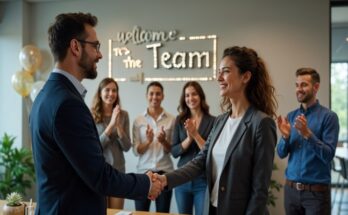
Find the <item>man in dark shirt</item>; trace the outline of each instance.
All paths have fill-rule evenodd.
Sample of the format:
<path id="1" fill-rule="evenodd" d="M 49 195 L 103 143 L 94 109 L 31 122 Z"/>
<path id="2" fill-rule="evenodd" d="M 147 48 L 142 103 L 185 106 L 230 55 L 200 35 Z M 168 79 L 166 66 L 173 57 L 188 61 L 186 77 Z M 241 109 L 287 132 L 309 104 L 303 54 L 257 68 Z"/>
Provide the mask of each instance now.
<path id="1" fill-rule="evenodd" d="M 330 202 L 331 162 L 335 154 L 336 145 L 338 140 L 339 126 L 337 114 L 320 104 L 316 97 L 320 84 L 320 77 L 316 70 L 309 68 L 299 68 L 296 73 L 296 93 L 297 99 L 301 104 L 299 108 L 289 113 L 287 118 L 280 116 L 277 118 L 278 127 L 282 136 L 277 147 L 277 152 L 280 158 L 286 158 L 289 154 L 288 165 L 285 173 L 286 181 L 284 190 L 285 200 L 285 210 L 287 215 L 312 214 L 330 215 Z"/>

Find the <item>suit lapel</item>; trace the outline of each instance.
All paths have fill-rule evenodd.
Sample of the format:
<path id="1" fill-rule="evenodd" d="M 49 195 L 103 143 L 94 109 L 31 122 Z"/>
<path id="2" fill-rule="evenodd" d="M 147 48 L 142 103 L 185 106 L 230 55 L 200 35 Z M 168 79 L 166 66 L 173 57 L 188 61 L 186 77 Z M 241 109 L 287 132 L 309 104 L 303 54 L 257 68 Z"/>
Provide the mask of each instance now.
<path id="1" fill-rule="evenodd" d="M 250 106 L 242 119 L 235 132 L 227 149 L 227 150 L 224 161 L 223 168 L 224 169 L 229 159 L 233 152 L 236 148 L 241 142 L 242 137 L 248 128 L 248 126 L 254 112 L 254 109 L 251 107 Z"/>

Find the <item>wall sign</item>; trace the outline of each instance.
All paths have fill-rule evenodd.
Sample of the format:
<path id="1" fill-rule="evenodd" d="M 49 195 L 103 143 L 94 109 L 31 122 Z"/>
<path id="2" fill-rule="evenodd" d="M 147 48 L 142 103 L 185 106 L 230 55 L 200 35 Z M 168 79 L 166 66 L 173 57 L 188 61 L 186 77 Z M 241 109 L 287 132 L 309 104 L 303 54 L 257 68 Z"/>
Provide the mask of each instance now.
<path id="1" fill-rule="evenodd" d="M 161 31 L 147 30 L 135 25 L 131 31 L 123 32 L 117 32 L 115 39 L 109 39 L 109 57 L 108 61 L 109 77 L 113 77 L 118 81 L 138 81 L 142 83 L 145 81 L 187 81 L 192 80 L 207 81 L 216 79 L 216 65 L 217 35 L 181 36 L 177 30 Z"/>

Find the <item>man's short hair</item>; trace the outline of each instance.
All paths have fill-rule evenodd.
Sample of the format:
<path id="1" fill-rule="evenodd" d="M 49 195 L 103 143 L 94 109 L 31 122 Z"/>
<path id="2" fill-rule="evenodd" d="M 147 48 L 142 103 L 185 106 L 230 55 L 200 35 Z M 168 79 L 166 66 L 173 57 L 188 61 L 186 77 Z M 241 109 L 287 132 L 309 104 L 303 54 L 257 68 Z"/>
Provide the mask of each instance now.
<path id="1" fill-rule="evenodd" d="M 320 83 L 320 76 L 316 70 L 312 68 L 299 68 L 296 72 L 296 77 L 304 75 L 310 75 L 312 80 L 312 83 Z"/>
<path id="2" fill-rule="evenodd" d="M 57 15 L 55 19 L 55 23 L 50 26 L 48 30 L 48 35 L 49 45 L 54 58 L 55 62 L 63 60 L 66 56 L 68 47 L 70 46 L 70 41 L 75 38 L 78 39 L 83 40 L 88 37 L 85 31 L 85 25 L 89 25 L 95 27 L 98 21 L 96 16 L 94 16 L 89 13 L 83 13 L 65 13 Z"/>

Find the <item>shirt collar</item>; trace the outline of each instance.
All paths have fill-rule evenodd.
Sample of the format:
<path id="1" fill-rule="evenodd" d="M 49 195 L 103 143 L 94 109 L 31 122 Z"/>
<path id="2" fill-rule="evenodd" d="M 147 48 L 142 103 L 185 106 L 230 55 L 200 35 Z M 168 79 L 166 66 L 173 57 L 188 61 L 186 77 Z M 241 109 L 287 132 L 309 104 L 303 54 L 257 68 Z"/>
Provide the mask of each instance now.
<path id="1" fill-rule="evenodd" d="M 163 112 L 159 115 L 158 119 L 161 119 L 162 117 L 166 117 L 167 115 L 166 111 L 163 109 Z M 149 114 L 147 108 L 143 113 L 144 116 L 147 117 L 151 117 Z"/>
<path id="2" fill-rule="evenodd" d="M 314 104 L 307 108 L 307 110 L 304 109 L 301 103 L 300 107 L 300 111 L 303 113 L 308 112 L 312 112 L 314 110 L 320 105 L 319 100 L 316 100 L 316 102 Z"/>
<path id="3" fill-rule="evenodd" d="M 61 74 L 63 75 L 70 80 L 70 81 L 74 86 L 80 94 L 82 97 L 83 98 L 84 98 L 87 92 L 86 88 L 84 87 L 78 79 L 69 73 L 63 70 L 56 68 L 54 68 L 52 72 Z"/>

